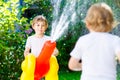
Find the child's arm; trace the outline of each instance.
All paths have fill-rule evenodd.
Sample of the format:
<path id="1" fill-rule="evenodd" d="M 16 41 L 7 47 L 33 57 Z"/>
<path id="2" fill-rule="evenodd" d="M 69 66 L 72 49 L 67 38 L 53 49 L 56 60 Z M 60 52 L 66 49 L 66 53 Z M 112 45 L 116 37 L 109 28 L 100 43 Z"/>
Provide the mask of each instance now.
<path id="1" fill-rule="evenodd" d="M 25 48 L 24 53 L 24 57 L 30 53 L 30 48 Z"/>
<path id="2" fill-rule="evenodd" d="M 80 60 L 73 58 L 75 57 L 71 57 L 68 64 L 69 69 L 75 71 L 81 71 L 82 70 L 82 66 L 81 62 L 78 61 Z"/>

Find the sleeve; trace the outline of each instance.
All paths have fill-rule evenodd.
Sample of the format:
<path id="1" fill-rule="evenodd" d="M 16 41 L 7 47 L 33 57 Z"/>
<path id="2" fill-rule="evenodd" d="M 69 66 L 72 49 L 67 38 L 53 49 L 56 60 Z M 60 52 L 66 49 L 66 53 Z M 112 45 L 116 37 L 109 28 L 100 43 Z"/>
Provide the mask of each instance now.
<path id="1" fill-rule="evenodd" d="M 80 60 L 82 56 L 82 54 L 81 45 L 80 47 L 81 43 L 80 39 L 79 39 L 76 44 L 74 48 L 70 54 L 70 56 L 74 57 L 75 58 Z"/>
<path id="2" fill-rule="evenodd" d="M 31 41 L 29 36 L 26 42 L 25 48 L 31 48 Z"/>

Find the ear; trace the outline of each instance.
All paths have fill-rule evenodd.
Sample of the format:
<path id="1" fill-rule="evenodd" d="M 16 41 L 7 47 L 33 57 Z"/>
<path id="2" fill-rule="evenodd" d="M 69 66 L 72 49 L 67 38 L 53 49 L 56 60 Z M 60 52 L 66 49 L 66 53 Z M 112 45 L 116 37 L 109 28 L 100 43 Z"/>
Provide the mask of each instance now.
<path id="1" fill-rule="evenodd" d="M 91 26 L 89 22 L 88 21 L 84 22 L 86 23 L 86 27 L 89 29 L 90 29 L 90 25 Z"/>

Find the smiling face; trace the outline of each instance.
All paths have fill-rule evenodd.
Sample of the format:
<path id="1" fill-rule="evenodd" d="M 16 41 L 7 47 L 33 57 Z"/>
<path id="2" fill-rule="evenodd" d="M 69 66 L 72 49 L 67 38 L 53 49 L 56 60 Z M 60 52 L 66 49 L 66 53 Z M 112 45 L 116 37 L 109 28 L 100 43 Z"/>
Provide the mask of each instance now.
<path id="1" fill-rule="evenodd" d="M 33 30 L 34 29 L 36 35 L 41 36 L 43 36 L 46 29 L 47 29 L 48 25 L 47 21 L 45 17 L 41 15 L 36 16 L 33 20 L 32 25 Z"/>
<path id="2" fill-rule="evenodd" d="M 40 35 L 44 35 L 44 33 L 47 28 L 45 24 L 45 22 L 41 21 L 39 22 L 38 22 L 33 25 L 33 29 L 35 30 L 35 34 Z"/>

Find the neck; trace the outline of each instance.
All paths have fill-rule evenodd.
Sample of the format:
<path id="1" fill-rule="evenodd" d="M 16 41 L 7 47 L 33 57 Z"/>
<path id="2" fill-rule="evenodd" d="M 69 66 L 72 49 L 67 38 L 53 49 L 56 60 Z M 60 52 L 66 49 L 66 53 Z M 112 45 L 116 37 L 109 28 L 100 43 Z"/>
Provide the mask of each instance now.
<path id="1" fill-rule="evenodd" d="M 96 32 L 94 30 L 90 29 L 88 29 L 90 33 L 91 32 Z"/>
<path id="2" fill-rule="evenodd" d="M 43 35 L 35 34 L 36 37 L 41 38 L 45 35 Z"/>

